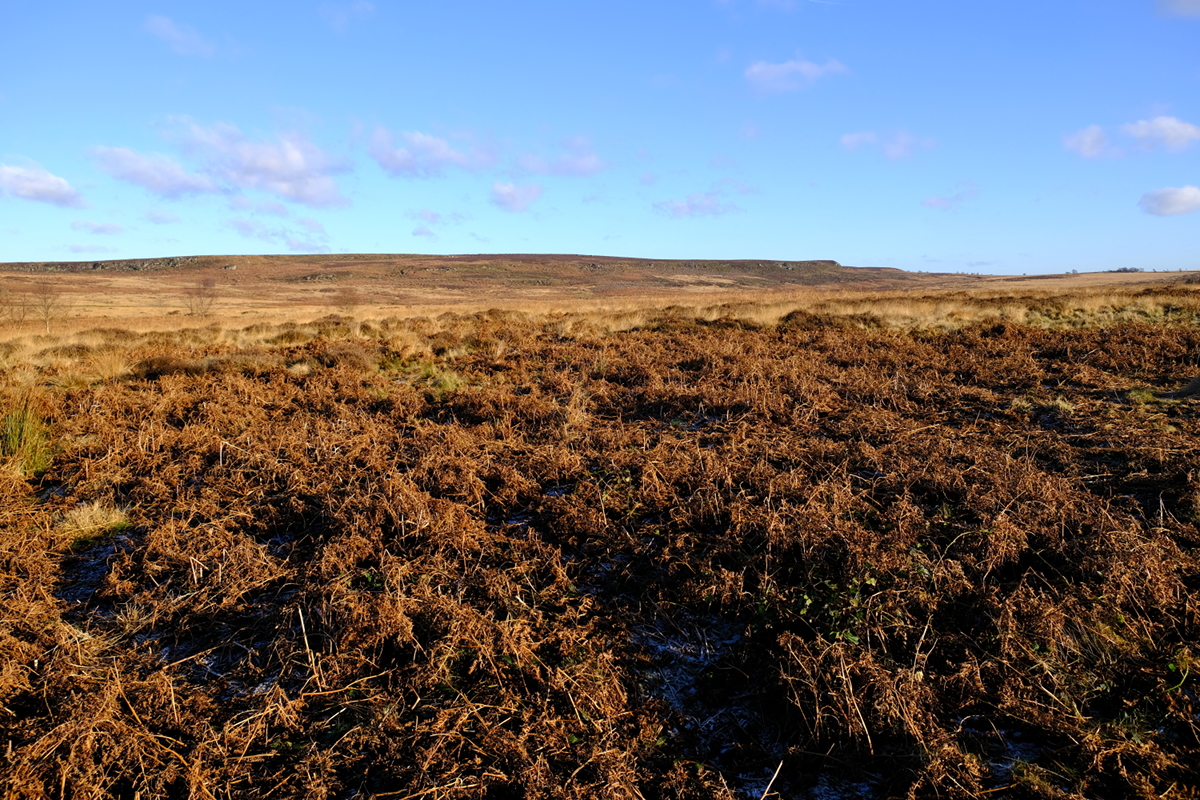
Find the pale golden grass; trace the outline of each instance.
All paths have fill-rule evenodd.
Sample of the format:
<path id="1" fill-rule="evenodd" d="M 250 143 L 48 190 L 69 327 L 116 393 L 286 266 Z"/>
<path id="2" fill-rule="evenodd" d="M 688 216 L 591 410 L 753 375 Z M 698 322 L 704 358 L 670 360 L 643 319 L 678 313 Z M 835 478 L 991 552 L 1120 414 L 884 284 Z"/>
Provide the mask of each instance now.
<path id="1" fill-rule="evenodd" d="M 561 338 L 592 338 L 680 320 L 712 321 L 726 319 L 763 327 L 773 326 L 796 312 L 847 324 L 910 330 L 951 330 L 970 325 L 1008 322 L 1050 328 L 1116 324 L 1123 321 L 1195 323 L 1200 319 L 1200 286 L 1180 285 L 1161 291 L 1106 285 L 1060 290 L 1014 291 L 1005 285 L 989 284 L 968 292 L 919 293 L 908 291 L 868 292 L 822 289 L 778 291 L 749 296 L 742 292 L 704 296 L 704 303 L 683 304 L 680 297 L 646 297 L 599 301 L 503 303 L 473 309 L 453 305 L 412 308 L 359 307 L 356 318 L 331 313 L 328 307 L 265 312 L 249 320 L 242 315 L 217 314 L 200 323 L 183 316 L 99 320 L 95 318 L 64 319 L 49 336 L 29 323 L 0 325 L 0 372 L 31 367 L 60 388 L 116 380 L 129 374 L 134 364 L 166 347 L 250 349 L 278 345 L 303 345 L 316 340 L 377 340 L 403 361 L 431 357 L 436 337 L 447 336 L 451 341 L 438 347 L 439 358 L 450 360 L 480 349 L 496 364 L 508 356 L 509 345 L 483 334 L 470 346 L 492 314 L 517 315 Z"/>
<path id="2" fill-rule="evenodd" d="M 129 526 L 128 514 L 123 510 L 97 501 L 79 505 L 64 513 L 57 527 L 60 532 L 67 536 L 72 547 L 85 546 L 106 536 L 124 529 Z"/>

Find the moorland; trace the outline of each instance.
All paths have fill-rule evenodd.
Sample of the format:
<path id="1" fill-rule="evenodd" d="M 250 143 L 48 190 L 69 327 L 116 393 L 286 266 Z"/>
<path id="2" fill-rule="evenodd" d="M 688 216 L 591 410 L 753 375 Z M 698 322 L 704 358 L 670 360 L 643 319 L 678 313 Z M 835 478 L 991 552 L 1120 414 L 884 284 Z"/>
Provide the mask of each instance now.
<path id="1" fill-rule="evenodd" d="M 1023 278 L 860 271 L 830 262 L 660 262 L 580 257 L 275 257 L 9 265 L 0 275 L 0 788 L 5 797 L 656 798 L 865 797 L 1192 798 L 1199 797 L 1200 430 L 1196 398 L 1171 394 L 1200 372 L 1200 286 L 1194 273 L 1120 273 Z"/>

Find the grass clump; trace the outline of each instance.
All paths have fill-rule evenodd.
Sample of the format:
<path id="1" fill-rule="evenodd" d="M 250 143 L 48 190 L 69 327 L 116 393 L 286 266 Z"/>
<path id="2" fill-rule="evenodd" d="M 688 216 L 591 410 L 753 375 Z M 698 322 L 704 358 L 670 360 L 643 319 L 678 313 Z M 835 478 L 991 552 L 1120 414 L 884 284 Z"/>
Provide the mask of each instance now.
<path id="1" fill-rule="evenodd" d="M 40 416 L 26 401 L 22 406 L 5 414 L 0 431 L 0 457 L 4 458 L 23 477 L 38 476 L 50 466 L 52 455 L 48 430 Z"/>
<path id="2" fill-rule="evenodd" d="M 60 530 L 72 537 L 70 548 L 75 550 L 89 546 L 130 528 L 131 524 L 124 510 L 104 504 L 99 501 L 79 505 L 65 513 L 60 524 Z"/>

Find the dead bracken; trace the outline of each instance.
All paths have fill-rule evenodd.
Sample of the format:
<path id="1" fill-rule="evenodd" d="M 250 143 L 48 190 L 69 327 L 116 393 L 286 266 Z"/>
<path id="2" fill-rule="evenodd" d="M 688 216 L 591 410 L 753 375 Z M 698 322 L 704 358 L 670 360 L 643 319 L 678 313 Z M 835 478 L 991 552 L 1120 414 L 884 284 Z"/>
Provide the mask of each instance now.
<path id="1" fill-rule="evenodd" d="M 1070 326 L 970 320 L 952 328 L 894 326 L 865 312 L 781 314 L 767 322 L 678 308 L 607 326 L 594 315 L 487 313 L 367 321 L 334 315 L 309 323 L 140 333 L 102 328 L 63 342 L 5 350 L 0 395 L 10 428 L 0 480 L 0 779 L 4 797 L 725 798 L 925 797 L 1183 798 L 1200 796 L 1197 680 L 1200 633 L 1200 439 L 1194 399 L 1159 398 L 1195 373 L 1200 336 L 1193 314 L 1091 325 L 1065 301 Z M 98 351 L 120 368 L 97 369 Z"/>

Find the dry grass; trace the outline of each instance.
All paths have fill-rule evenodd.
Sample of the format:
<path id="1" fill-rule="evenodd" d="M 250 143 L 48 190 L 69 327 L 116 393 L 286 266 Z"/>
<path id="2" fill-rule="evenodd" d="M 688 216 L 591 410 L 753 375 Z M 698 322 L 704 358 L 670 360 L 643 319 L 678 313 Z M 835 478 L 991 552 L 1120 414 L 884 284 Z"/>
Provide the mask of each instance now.
<path id="1" fill-rule="evenodd" d="M 758 798 L 782 759 L 772 792 L 798 798 L 851 781 L 879 797 L 1197 797 L 1200 486 L 1196 400 L 1160 398 L 1200 370 L 1195 290 L 1173 289 L 912 296 L 800 293 L 767 301 L 383 316 L 331 316 L 238 326 L 227 317 L 156 331 L 94 326 L 50 336 L 23 331 L 0 349 L 0 390 L 6 421 L 0 489 L 0 790 L 7 797 L 245 797 Z"/>

